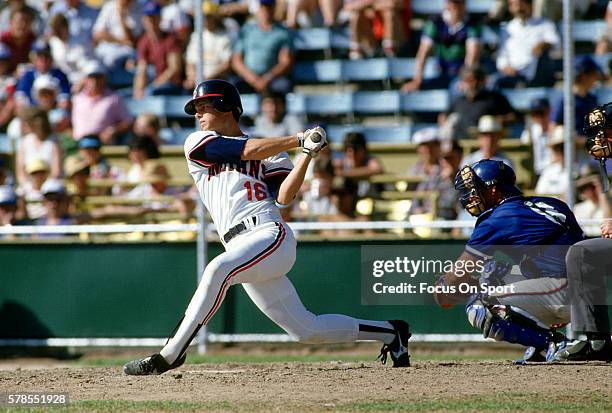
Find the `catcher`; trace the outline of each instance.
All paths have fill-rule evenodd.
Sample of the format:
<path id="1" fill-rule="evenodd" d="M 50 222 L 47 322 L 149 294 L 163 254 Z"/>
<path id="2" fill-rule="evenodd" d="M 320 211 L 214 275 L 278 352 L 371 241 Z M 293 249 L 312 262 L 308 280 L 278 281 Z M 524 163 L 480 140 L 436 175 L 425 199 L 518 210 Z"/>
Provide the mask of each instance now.
<path id="1" fill-rule="evenodd" d="M 550 343 L 561 342 L 564 338 L 554 327 L 570 322 L 569 309 L 564 305 L 567 301 L 567 284 L 565 258 L 567 247 L 585 239 L 584 235 L 572 212 L 564 202 L 551 197 L 525 197 L 515 184 L 516 176 L 512 168 L 500 161 L 482 160 L 459 169 L 454 181 L 455 189 L 459 191 L 461 204 L 472 215 L 478 217 L 474 230 L 458 261 L 484 261 L 484 272 L 466 277 L 450 272 L 439 278 L 437 282 L 438 291 L 447 292 L 434 294 L 434 298 L 440 306 L 451 306 L 467 300 L 466 313 L 471 325 L 481 330 L 485 338 L 521 344 L 528 347 L 524 357 L 524 361 L 544 361 L 553 355 L 549 351 Z M 452 292 L 453 288 L 458 292 L 462 283 L 483 285 L 488 284 L 505 286 L 500 292 L 471 294 Z M 501 251 L 512 258 L 510 262 L 505 262 L 497 257 Z"/>

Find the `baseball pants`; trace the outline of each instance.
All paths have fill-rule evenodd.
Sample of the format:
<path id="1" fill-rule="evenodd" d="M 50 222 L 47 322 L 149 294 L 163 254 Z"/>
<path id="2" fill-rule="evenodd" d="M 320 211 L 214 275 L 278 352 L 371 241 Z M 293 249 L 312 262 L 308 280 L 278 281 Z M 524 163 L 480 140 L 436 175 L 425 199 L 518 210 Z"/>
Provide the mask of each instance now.
<path id="1" fill-rule="evenodd" d="M 612 239 L 600 238 L 582 241 L 570 247 L 566 256 L 567 273 L 571 295 L 571 321 L 573 331 L 581 333 L 610 333 L 610 326 L 608 312 L 608 307 L 606 303 L 606 279 L 612 269 Z"/>
<path id="2" fill-rule="evenodd" d="M 207 265 L 199 285 L 185 312 L 185 316 L 176 332 L 160 353 L 171 364 L 184 353 L 201 326 L 207 324 L 220 306 L 229 287 L 235 284 L 241 284 L 251 299 L 263 313 L 298 341 L 306 343 L 327 343 L 350 342 L 357 340 L 378 340 L 389 344 L 395 337 L 395 331 L 389 322 L 381 321 L 361 320 L 338 314 L 315 315 L 304 307 L 293 285 L 286 275 L 291 269 L 295 261 L 296 253 L 296 242 L 290 228 L 283 223 L 273 222 L 261 225 L 246 233 L 238 235 L 226 245 L 226 251 L 215 258 Z"/>

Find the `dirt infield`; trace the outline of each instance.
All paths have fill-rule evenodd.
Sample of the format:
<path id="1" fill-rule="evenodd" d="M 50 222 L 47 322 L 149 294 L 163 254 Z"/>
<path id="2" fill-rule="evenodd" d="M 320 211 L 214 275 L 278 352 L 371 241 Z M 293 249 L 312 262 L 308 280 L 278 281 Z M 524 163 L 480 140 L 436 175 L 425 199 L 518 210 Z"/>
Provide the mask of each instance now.
<path id="1" fill-rule="evenodd" d="M 123 375 L 119 367 L 80 367 L 60 365 L 11 367 L 6 365 L 0 372 L 0 393 L 19 392 L 67 392 L 70 397 L 70 411 L 235 411 L 247 412 L 294 411 L 495 411 L 503 410 L 544 411 L 612 411 L 612 365 L 603 363 L 513 366 L 509 361 L 430 361 L 422 360 L 405 369 L 395 369 L 372 362 L 350 361 L 243 363 L 189 364 L 160 376 L 130 377 Z"/>

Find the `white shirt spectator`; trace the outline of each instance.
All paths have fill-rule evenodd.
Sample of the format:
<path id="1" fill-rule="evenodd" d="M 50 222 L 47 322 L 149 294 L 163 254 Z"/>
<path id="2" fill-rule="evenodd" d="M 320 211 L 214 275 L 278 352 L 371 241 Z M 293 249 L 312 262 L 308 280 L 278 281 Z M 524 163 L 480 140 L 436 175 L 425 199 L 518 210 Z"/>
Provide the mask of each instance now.
<path id="1" fill-rule="evenodd" d="M 222 65 L 230 59 L 232 51 L 231 41 L 229 36 L 226 31 L 216 32 L 211 32 L 205 29 L 202 33 L 202 37 L 204 44 L 204 54 L 203 58 L 204 70 L 204 76 L 209 78 L 209 74 L 217 72 Z M 190 38 L 186 53 L 186 58 L 187 64 L 196 65 L 198 60 L 197 47 L 197 34 L 193 33 Z"/>
<path id="2" fill-rule="evenodd" d="M 543 170 L 541 175 L 537 182 L 535 189 L 535 193 L 540 194 L 547 194 L 564 195 L 567 190 L 567 178 L 563 163 L 555 162 L 550 164 Z"/>
<path id="3" fill-rule="evenodd" d="M 520 139 L 523 144 L 532 144 L 534 160 L 534 169 L 537 175 L 540 175 L 544 169 L 551 161 L 551 151 L 548 145 L 548 137 L 545 131 L 540 124 L 533 123 L 526 125 L 526 129 L 522 133 Z"/>
<path id="4" fill-rule="evenodd" d="M 533 48 L 538 44 L 544 42 L 549 44 L 555 47 L 559 45 L 560 40 L 554 24 L 547 20 L 540 18 L 531 18 L 525 21 L 514 17 L 506 26 L 502 26 L 501 35 L 500 47 L 498 51 L 497 64 L 498 71 L 509 66 L 518 71 L 526 68 L 536 60 L 533 54 Z"/>
<path id="5" fill-rule="evenodd" d="M 49 39 L 49 44 L 51 49 L 51 53 L 55 64 L 60 69 L 67 75 L 71 84 L 76 85 L 84 76 L 83 69 L 87 63 L 93 59 L 93 54 L 91 49 L 72 42 L 65 42 L 61 39 L 55 36 L 54 36 Z"/>
<path id="6" fill-rule="evenodd" d="M 67 19 L 69 23 L 70 37 L 70 42 L 71 46 L 78 45 L 85 48 L 92 48 L 92 31 L 98 15 L 98 10 L 86 5 L 84 0 L 81 1 L 77 8 L 72 8 L 67 4 L 66 0 L 54 1 L 49 12 L 49 19 L 59 13 L 63 14 Z"/>
<path id="7" fill-rule="evenodd" d="M 125 34 L 119 22 L 120 17 L 116 0 L 112 0 L 105 3 L 100 12 L 94 25 L 93 32 L 109 32 L 114 38 L 125 39 Z M 102 41 L 96 46 L 96 54 L 107 67 L 113 67 L 118 60 L 122 58 L 134 55 L 134 48 L 127 45 L 107 42 Z M 136 37 L 140 36 L 143 30 L 141 22 L 142 13 L 139 5 L 137 1 L 132 1 L 126 19 L 126 25 Z"/>
<path id="8" fill-rule="evenodd" d="M 292 114 L 286 114 L 281 122 L 276 124 L 272 123 L 268 118 L 263 115 L 259 115 L 255 120 L 255 124 L 250 134 L 256 137 L 272 137 L 293 135 L 305 129 L 305 122 L 299 117 Z"/>

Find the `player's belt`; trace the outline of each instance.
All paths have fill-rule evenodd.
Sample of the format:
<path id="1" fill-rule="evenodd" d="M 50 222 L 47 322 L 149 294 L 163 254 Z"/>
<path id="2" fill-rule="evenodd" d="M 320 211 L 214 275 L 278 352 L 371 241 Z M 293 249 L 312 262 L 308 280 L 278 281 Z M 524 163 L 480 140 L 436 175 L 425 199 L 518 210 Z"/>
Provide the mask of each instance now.
<path id="1" fill-rule="evenodd" d="M 223 236 L 223 240 L 228 243 L 235 237 L 248 229 L 250 229 L 257 225 L 258 221 L 257 216 L 252 216 L 245 219 L 244 220 L 228 230 Z"/>

